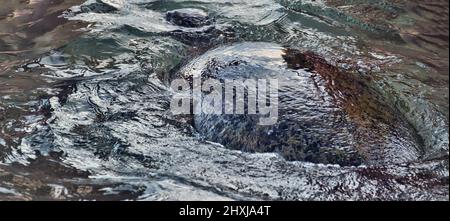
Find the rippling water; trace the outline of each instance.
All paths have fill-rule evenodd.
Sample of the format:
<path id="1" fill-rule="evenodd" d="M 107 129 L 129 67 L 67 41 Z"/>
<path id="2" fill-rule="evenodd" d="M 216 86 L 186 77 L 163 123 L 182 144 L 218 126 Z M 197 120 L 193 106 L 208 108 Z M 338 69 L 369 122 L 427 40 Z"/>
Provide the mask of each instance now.
<path id="1" fill-rule="evenodd" d="M 145 0 L 50 0 L 12 1 L 0 0 L 0 183 L 0 199 L 25 200 L 41 199 L 156 200 L 448 200 L 449 183 L 448 178 L 448 2 L 443 0 L 421 1 L 387 0 L 383 1 L 361 0 L 232 0 L 171 1 Z M 401 121 L 385 122 L 389 131 L 394 140 L 413 142 L 414 149 L 381 145 L 369 150 L 373 159 L 357 166 L 340 166 L 288 160 L 276 153 L 255 153 L 230 149 L 205 138 L 189 117 L 173 116 L 168 109 L 172 93 L 169 87 L 169 80 L 185 68 L 208 56 L 209 51 L 229 50 L 230 44 L 251 55 L 264 57 L 265 46 L 254 51 L 236 46 L 243 42 L 266 42 L 277 47 L 311 52 L 320 57 L 318 69 L 326 71 L 339 69 L 357 78 L 332 77 L 339 85 L 328 88 L 357 94 L 376 98 L 374 103 L 356 99 L 348 99 L 346 109 L 350 116 L 365 116 L 366 112 L 350 106 L 366 108 L 371 117 L 360 122 L 378 122 L 385 112 Z M 167 12 L 185 9 L 209 18 L 199 26 L 167 20 Z M 348 79 L 364 80 L 366 89 L 347 87 Z M 306 104 L 292 102 L 292 112 Z M 361 146 L 371 146 L 363 138 Z M 362 130 L 371 137 L 381 138 Z"/>

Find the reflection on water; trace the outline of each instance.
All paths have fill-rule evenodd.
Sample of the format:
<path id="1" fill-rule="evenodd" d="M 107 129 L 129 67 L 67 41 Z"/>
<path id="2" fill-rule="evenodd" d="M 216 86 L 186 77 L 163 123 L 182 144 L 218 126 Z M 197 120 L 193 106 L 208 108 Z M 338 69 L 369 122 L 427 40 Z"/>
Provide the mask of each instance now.
<path id="1" fill-rule="evenodd" d="M 13 64 L 20 60 L 32 57 L 63 45 L 67 43 L 69 39 L 73 38 L 77 35 L 77 31 L 82 25 L 78 22 L 67 22 L 62 15 L 65 10 L 72 6 L 84 2 L 81 0 L 42 0 L 20 1 L 15 0 L 11 1 L 2 0 L 0 11 L 0 71 L 4 72 Z"/>
<path id="2" fill-rule="evenodd" d="M 208 199 L 222 200 L 237 199 L 350 200 L 371 199 L 448 200 L 448 2 L 443 0 L 419 1 L 326 0 L 322 1 L 248 0 L 157 1 L 153 0 L 51 0 L 12 1 L 0 0 L 0 119 L 0 199 L 27 199 L 167 200 Z M 374 97 L 397 119 L 402 119 L 402 128 L 391 137 L 408 139 L 403 126 L 416 138 L 419 151 L 413 153 L 402 147 L 401 139 L 394 139 L 388 149 L 382 145 L 367 151 L 372 151 L 374 162 L 384 162 L 387 155 L 390 160 L 385 164 L 369 163 L 356 167 L 318 164 L 287 160 L 275 153 L 255 153 L 233 150 L 207 140 L 188 118 L 173 116 L 168 109 L 171 93 L 168 81 L 197 57 L 214 48 L 245 41 L 268 42 L 298 51 L 311 51 L 314 55 L 305 67 L 314 67 L 322 77 L 333 80 L 317 85 L 331 92 L 345 92 L 344 111 L 352 117 L 361 117 L 361 126 L 374 125 L 381 131 L 384 125 L 395 127 L 394 123 L 372 114 L 380 111 L 369 102 Z M 279 50 L 274 53 L 261 53 L 254 57 L 268 58 L 257 67 L 264 68 L 282 61 Z M 306 105 L 310 114 L 319 107 L 317 103 L 300 103 L 297 97 L 289 108 L 298 116 Z M 366 83 L 357 86 L 337 74 L 350 73 Z M 259 49 L 248 48 L 240 53 L 253 56 Z M 360 139 L 361 149 L 370 147 Z M 414 154 L 403 163 L 399 159 Z"/>

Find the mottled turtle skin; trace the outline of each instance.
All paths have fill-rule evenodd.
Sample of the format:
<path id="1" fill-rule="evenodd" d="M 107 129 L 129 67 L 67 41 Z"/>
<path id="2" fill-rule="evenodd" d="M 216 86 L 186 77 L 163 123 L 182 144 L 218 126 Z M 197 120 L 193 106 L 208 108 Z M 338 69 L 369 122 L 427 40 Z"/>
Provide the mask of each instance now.
<path id="1" fill-rule="evenodd" d="M 166 21 L 180 28 L 165 34 L 185 44 L 199 48 L 207 49 L 215 45 L 230 41 L 230 40 L 235 38 L 233 30 L 228 26 L 224 26 L 215 24 L 215 20 L 205 12 L 199 9 L 183 8 L 166 12 Z"/>
<path id="2" fill-rule="evenodd" d="M 403 163 L 417 160 L 420 156 L 420 141 L 412 128 L 395 109 L 384 103 L 382 97 L 368 86 L 367 82 L 350 73 L 344 72 L 313 53 L 292 49 L 287 49 L 275 44 L 267 43 L 242 43 L 215 49 L 199 57 L 184 67 L 179 74 L 186 78 L 196 77 L 224 79 L 257 79 L 276 78 L 279 83 L 279 120 L 274 126 L 259 126 L 259 115 L 210 115 L 202 114 L 193 116 L 195 128 L 207 140 L 219 143 L 228 148 L 251 152 L 273 152 L 278 153 L 288 160 L 327 164 L 338 164 L 344 166 L 353 166 L 365 164 Z"/>
<path id="3" fill-rule="evenodd" d="M 166 20 L 170 22 L 175 25 L 191 28 L 196 28 L 205 26 L 210 25 L 213 23 L 213 19 L 209 17 L 207 13 L 199 9 L 187 8 L 183 8 L 185 9 L 179 9 L 167 12 L 166 15 Z"/>

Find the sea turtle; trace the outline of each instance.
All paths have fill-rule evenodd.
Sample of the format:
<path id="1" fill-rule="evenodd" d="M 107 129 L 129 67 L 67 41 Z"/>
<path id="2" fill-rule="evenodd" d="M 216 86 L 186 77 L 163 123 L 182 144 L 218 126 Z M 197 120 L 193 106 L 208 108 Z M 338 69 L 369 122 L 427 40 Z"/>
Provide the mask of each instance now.
<path id="1" fill-rule="evenodd" d="M 165 34 L 174 38 L 188 45 L 194 46 L 198 48 L 204 48 L 208 49 L 213 46 L 224 42 L 228 42 L 235 37 L 234 32 L 230 26 L 224 25 L 219 25 L 215 23 L 215 19 L 206 12 L 200 9 L 188 8 L 182 8 L 166 12 L 165 20 L 178 28 Z"/>
<path id="2" fill-rule="evenodd" d="M 259 125 L 259 115 L 213 114 L 197 114 L 193 116 L 194 127 L 207 140 L 219 143 L 228 148 L 252 152 L 275 152 L 281 154 L 287 160 L 327 164 L 338 164 L 344 166 L 354 166 L 364 164 L 403 163 L 413 161 L 420 157 L 421 142 L 415 131 L 396 109 L 385 103 L 383 97 L 362 77 L 334 66 L 315 53 L 298 49 L 286 48 L 276 44 L 252 42 L 219 47 L 196 58 L 181 69 L 178 76 L 191 79 L 192 77 L 213 78 L 222 81 L 236 79 L 263 79 L 272 78 L 278 80 L 279 119 L 274 125 Z"/>

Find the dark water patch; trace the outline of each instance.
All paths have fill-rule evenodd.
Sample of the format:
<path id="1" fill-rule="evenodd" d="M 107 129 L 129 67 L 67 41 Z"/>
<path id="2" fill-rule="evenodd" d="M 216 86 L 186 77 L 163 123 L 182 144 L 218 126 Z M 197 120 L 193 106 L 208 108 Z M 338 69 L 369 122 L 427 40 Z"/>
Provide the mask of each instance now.
<path id="1" fill-rule="evenodd" d="M 44 53 L 53 48 L 61 46 L 82 33 L 79 29 L 86 26 L 81 22 L 69 22 L 61 14 L 70 7 L 81 3 L 83 0 L 57 1 L 51 1 L 46 0 L 42 1 L 36 1 L 29 4 L 24 2 L 6 2 L 2 3 L 2 13 L 4 16 L 0 21 L 0 57 L 0 69 L 3 73 L 14 65 L 20 64 L 20 60 L 28 59 L 32 59 L 38 55 Z M 16 62 L 10 63 L 7 61 L 14 61 Z"/>
<path id="2" fill-rule="evenodd" d="M 83 5 L 80 7 L 81 11 L 81 13 L 91 13 L 89 12 L 96 13 L 112 13 L 118 11 L 118 9 L 110 5 L 106 4 L 100 0 L 97 0 L 99 1 L 87 5 Z"/>
<path id="3" fill-rule="evenodd" d="M 5 200 L 120 200 L 137 198 L 141 194 L 143 189 L 138 187 L 134 187 L 122 188 L 122 190 L 108 194 L 108 189 L 120 189 L 121 186 L 126 186 L 126 184 L 113 184 L 106 182 L 93 182 L 88 179 L 89 172 L 81 171 L 67 165 L 60 163 L 61 153 L 54 152 L 47 156 L 39 156 L 35 159 L 31 160 L 27 166 L 16 164 L 7 167 L 0 164 L 0 184 L 2 188 L 0 192 L 0 199 Z"/>
<path id="4" fill-rule="evenodd" d="M 280 1 L 280 4 L 291 10 L 302 13 L 308 14 L 312 16 L 317 17 L 324 19 L 330 19 L 334 22 L 336 21 L 340 24 L 349 27 L 353 27 L 355 31 L 358 29 L 365 33 L 370 32 L 371 34 L 367 37 L 374 38 L 380 38 L 398 43 L 402 43 L 403 41 L 398 32 L 390 27 L 389 24 L 377 23 L 372 22 L 363 20 L 358 17 L 347 14 L 343 12 L 338 9 L 330 7 L 325 7 L 322 5 L 312 4 L 311 2 L 295 1 Z M 360 8 L 359 11 L 376 10 L 375 8 L 367 4 L 365 8 Z"/>

